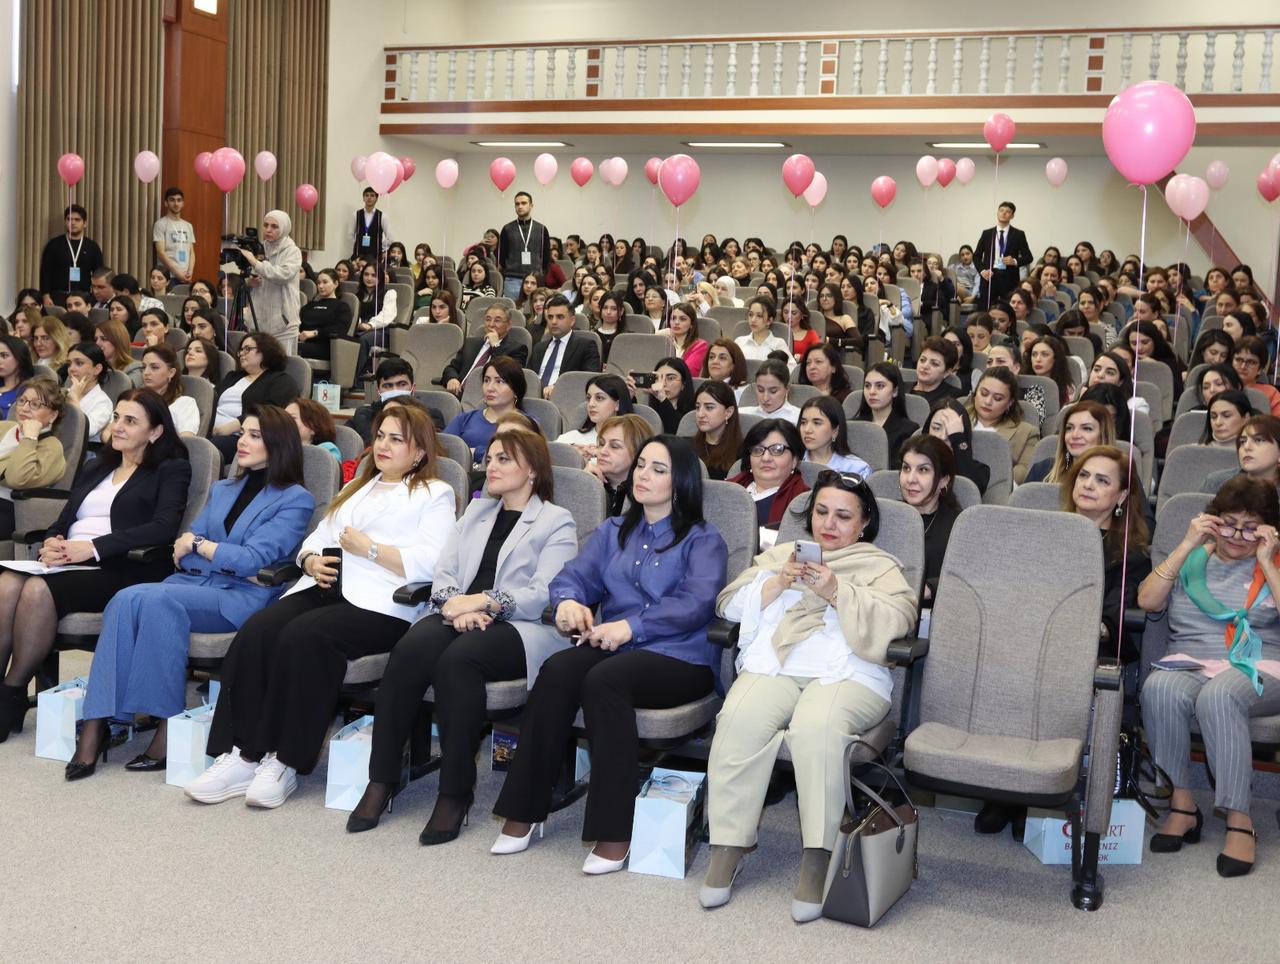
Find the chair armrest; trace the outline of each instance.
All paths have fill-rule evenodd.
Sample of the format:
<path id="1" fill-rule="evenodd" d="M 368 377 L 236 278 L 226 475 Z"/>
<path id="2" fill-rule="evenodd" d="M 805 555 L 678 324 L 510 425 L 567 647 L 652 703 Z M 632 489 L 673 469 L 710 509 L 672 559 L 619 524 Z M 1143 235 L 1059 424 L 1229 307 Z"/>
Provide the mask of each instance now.
<path id="1" fill-rule="evenodd" d="M 1118 663 L 1110 662 L 1100 662 L 1095 666 L 1094 685 L 1095 690 L 1108 690 L 1115 691 L 1121 689 L 1121 667 Z"/>
<path id="2" fill-rule="evenodd" d="M 268 586 L 279 586 L 302 577 L 303 571 L 295 562 L 289 562 L 280 562 L 260 569 L 257 576 L 258 580 Z"/>
<path id="3" fill-rule="evenodd" d="M 716 617 L 708 624 L 707 635 L 710 642 L 725 649 L 730 649 L 736 647 L 740 633 L 740 623 Z"/>
<path id="4" fill-rule="evenodd" d="M 555 619 L 554 612 L 551 606 L 548 605 L 544 610 L 541 617 L 542 624 L 547 625 L 555 625 Z"/>
<path id="5" fill-rule="evenodd" d="M 48 529 L 31 529 L 33 530 L 15 531 L 11 538 L 12 542 L 19 544 L 31 545 L 42 542 L 47 537 Z"/>
<path id="6" fill-rule="evenodd" d="M 173 544 L 165 545 L 142 547 L 129 550 L 126 557 L 129 562 L 146 564 L 158 562 L 173 556 Z"/>
<path id="7" fill-rule="evenodd" d="M 395 590 L 393 594 L 393 602 L 399 605 L 412 606 L 417 606 L 429 601 L 432 594 L 433 583 L 429 582 L 413 583 L 402 586 Z"/>
<path id="8" fill-rule="evenodd" d="M 1146 611 L 1135 608 L 1126 608 L 1124 615 L 1124 631 L 1131 634 L 1141 634 L 1145 630 L 1147 615 Z"/>
<path id="9" fill-rule="evenodd" d="M 928 638 L 904 637 L 890 642 L 887 651 L 888 660 L 895 665 L 908 666 L 925 657 L 929 651 L 929 642 Z"/>
<path id="10" fill-rule="evenodd" d="M 48 487 L 34 487 L 36 488 L 18 489 L 12 490 L 11 496 L 14 501 L 24 501 L 37 498 L 45 498 L 66 501 L 69 497 L 69 490 L 59 489 Z"/>

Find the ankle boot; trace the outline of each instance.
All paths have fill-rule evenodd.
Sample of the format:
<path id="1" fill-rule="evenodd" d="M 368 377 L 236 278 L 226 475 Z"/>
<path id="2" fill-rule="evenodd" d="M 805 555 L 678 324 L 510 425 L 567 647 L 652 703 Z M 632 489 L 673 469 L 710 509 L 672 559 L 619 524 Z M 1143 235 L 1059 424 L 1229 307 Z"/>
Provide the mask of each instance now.
<path id="1" fill-rule="evenodd" d="M 29 704 L 26 687 L 15 687 L 0 683 L 0 743 L 4 742 L 11 733 L 21 734 L 23 728 L 24 718 L 29 708 Z"/>

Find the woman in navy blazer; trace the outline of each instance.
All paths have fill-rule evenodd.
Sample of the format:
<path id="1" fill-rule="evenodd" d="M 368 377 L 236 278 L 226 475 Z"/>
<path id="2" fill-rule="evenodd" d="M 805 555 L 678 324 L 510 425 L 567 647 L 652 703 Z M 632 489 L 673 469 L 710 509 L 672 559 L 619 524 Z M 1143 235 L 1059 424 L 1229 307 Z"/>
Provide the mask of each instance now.
<path id="1" fill-rule="evenodd" d="M 125 766 L 138 772 L 164 768 L 168 718 L 185 709 L 188 643 L 190 632 L 220 633 L 235 630 L 252 614 L 269 603 L 281 590 L 255 582 L 258 569 L 291 557 L 306 530 L 315 506 L 313 496 L 303 487 L 301 440 L 291 418 L 276 406 L 261 406 L 246 413 L 237 449 L 239 475 L 214 484 L 205 507 L 187 532 L 178 537 L 166 566 L 180 569 L 158 585 L 133 586 L 119 593 L 106 609 L 91 669 L 84 707 L 85 722 L 75 756 L 67 769 L 68 780 L 92 774 L 109 719 L 147 713 L 161 721 L 147 751 Z"/>
<path id="2" fill-rule="evenodd" d="M 0 667 L 8 666 L 0 696 L 0 742 L 13 730 L 20 731 L 27 707 L 27 685 L 54 646 L 58 619 L 74 611 L 100 612 L 118 591 L 136 583 L 159 582 L 170 570 L 167 562 L 137 563 L 126 560 L 129 550 L 172 542 L 185 510 L 191 474 L 187 452 L 174 427 L 167 405 L 159 395 L 147 389 L 130 389 L 119 396 L 108 431 L 109 447 L 87 465 L 39 551 L 39 562 L 49 567 L 78 566 L 85 568 L 36 574 L 9 570 L 0 575 Z"/>

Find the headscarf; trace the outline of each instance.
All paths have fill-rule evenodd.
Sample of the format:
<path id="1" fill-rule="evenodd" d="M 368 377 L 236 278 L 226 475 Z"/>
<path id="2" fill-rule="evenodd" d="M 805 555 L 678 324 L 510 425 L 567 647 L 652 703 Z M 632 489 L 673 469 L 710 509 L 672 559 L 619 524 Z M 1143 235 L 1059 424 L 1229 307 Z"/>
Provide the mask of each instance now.
<path id="1" fill-rule="evenodd" d="M 280 239 L 274 242 L 264 242 L 264 248 L 268 257 L 273 256 L 280 250 L 288 245 L 295 245 L 290 236 L 292 225 L 291 217 L 285 212 L 279 209 L 268 211 L 264 217 L 264 220 L 268 218 L 275 219 L 280 227 Z"/>

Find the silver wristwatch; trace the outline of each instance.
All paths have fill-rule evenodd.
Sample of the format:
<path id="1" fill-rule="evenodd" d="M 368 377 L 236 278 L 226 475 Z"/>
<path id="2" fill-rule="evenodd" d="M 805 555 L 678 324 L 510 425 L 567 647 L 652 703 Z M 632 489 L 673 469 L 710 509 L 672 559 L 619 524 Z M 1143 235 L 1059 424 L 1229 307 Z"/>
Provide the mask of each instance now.
<path id="1" fill-rule="evenodd" d="M 369 561 L 376 562 L 378 557 L 378 546 L 376 543 L 372 543 L 367 553 L 367 557 Z"/>
<path id="2" fill-rule="evenodd" d="M 196 535 L 193 540 L 192 551 L 198 555 L 200 546 L 206 541 L 205 537 L 200 535 Z"/>

